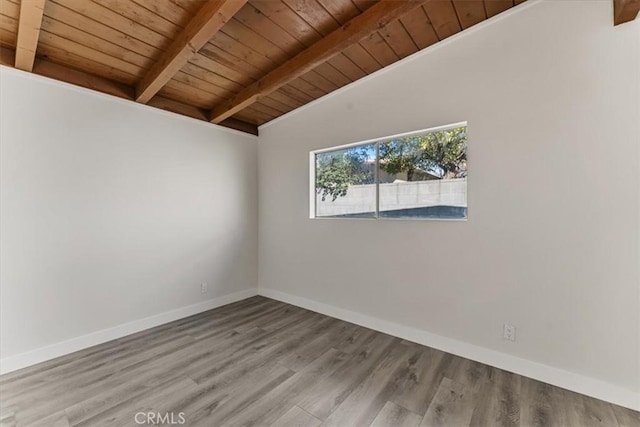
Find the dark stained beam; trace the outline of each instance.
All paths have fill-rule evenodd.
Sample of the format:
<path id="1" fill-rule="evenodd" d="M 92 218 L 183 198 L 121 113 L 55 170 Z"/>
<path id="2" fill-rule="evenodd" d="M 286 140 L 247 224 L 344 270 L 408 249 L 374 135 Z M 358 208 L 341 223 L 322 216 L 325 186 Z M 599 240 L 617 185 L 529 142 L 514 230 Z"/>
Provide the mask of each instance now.
<path id="1" fill-rule="evenodd" d="M 22 0 L 20 8 L 15 61 L 15 68 L 30 72 L 33 69 L 44 9 L 45 0 Z"/>
<path id="2" fill-rule="evenodd" d="M 628 22 L 633 21 L 637 17 L 640 10 L 640 0 L 613 0 L 614 12 L 614 25 L 619 25 Z"/>
<path id="3" fill-rule="evenodd" d="M 250 133 L 258 136 L 258 127 L 253 124 L 245 122 L 241 120 L 230 117 L 217 124 L 219 125 L 247 133 Z"/>
<path id="4" fill-rule="evenodd" d="M 256 82 L 241 91 L 237 95 L 212 109 L 211 122 L 219 123 L 257 101 L 306 73 L 374 32 L 379 30 L 413 9 L 425 3 L 430 0 L 382 0 L 291 59 L 286 62 Z"/>
<path id="5" fill-rule="evenodd" d="M 136 102 L 147 103 L 188 61 L 192 57 L 222 28 L 227 21 L 231 19 L 240 8 L 246 4 L 247 0 L 210 0 L 205 2 L 201 8 L 180 34 L 141 80 L 136 89 Z"/>

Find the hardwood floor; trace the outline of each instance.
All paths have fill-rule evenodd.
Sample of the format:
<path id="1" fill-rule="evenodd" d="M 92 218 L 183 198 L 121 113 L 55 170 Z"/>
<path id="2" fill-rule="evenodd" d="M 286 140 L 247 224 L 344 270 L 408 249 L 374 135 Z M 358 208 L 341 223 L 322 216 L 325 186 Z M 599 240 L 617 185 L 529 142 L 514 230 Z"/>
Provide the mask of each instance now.
<path id="1" fill-rule="evenodd" d="M 1 426 L 26 425 L 63 426 L 141 425 L 135 422 L 197 426 L 468 426 L 640 426 L 639 413 L 449 354 L 263 297 L 255 297 L 81 351 L 0 377 L 0 422 Z"/>

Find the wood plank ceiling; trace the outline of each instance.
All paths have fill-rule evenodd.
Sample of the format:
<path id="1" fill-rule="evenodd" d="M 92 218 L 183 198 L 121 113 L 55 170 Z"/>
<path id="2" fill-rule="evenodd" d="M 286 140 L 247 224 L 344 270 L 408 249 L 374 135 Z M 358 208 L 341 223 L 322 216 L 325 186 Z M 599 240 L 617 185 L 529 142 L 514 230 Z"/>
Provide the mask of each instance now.
<path id="1" fill-rule="evenodd" d="M 523 2 L 524 0 L 204 0 L 21 0 L 0 0 L 0 63 L 204 120 L 254 133 L 258 126 Z"/>

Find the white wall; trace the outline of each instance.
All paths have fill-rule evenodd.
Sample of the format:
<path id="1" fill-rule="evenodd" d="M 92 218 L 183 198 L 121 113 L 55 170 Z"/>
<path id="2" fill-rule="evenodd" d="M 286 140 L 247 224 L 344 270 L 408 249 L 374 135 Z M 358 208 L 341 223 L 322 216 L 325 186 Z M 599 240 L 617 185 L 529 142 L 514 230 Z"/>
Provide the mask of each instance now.
<path id="1" fill-rule="evenodd" d="M 257 141 L 255 137 L 2 67 L 0 71 L 1 108 L 0 267 L 0 346 L 4 371 L 69 351 L 215 305 L 223 295 L 244 295 L 257 284 Z M 208 293 L 200 293 L 200 282 L 208 282 Z M 160 314 L 179 309 L 166 317 Z M 135 321 L 157 315 L 140 323 Z M 134 321 L 123 328 L 117 326 Z"/>
<path id="2" fill-rule="evenodd" d="M 262 293 L 295 297 L 406 326 L 482 348 L 561 370 L 584 385 L 572 385 L 555 374 L 547 376 L 566 387 L 608 398 L 640 408 L 640 233 L 640 20 L 613 28 L 611 0 L 532 2 L 418 54 L 412 58 L 262 127 L 259 147 L 260 255 L 259 287 Z M 468 222 L 309 219 L 308 151 L 466 120 L 469 127 Z M 516 343 L 502 340 L 502 326 L 506 321 L 518 327 Z M 544 372 L 561 372 L 542 367 Z"/>

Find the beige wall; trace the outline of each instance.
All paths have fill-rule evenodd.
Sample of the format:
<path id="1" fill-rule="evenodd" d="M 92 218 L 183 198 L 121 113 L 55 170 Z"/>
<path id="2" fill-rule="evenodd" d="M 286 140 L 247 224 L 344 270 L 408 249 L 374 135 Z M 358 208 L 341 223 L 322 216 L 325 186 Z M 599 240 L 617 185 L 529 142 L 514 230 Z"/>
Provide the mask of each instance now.
<path id="1" fill-rule="evenodd" d="M 254 137 L 10 69 L 0 67 L 0 164 L 0 350 L 2 369 L 74 349 L 76 345 L 90 345 L 105 337 L 114 338 L 112 328 L 197 304 L 205 306 L 214 299 L 254 288 L 257 282 L 257 141 Z M 72 339 L 72 344 L 37 352 Z M 25 353 L 31 354 L 8 363 L 7 358 Z M 201 294 L 200 283 L 207 282 L 209 291 Z M 131 333 L 130 325 L 120 331 Z M 158 321 L 172 320 L 165 316 Z"/>
<path id="2" fill-rule="evenodd" d="M 533 1 L 360 82 L 262 127 L 259 148 L 260 222 L 260 289 L 270 289 L 431 333 L 522 360 L 547 372 L 552 368 L 576 374 L 582 379 L 564 387 L 600 393 L 600 397 L 624 396 L 628 404 L 640 402 L 640 232 L 640 21 L 613 27 L 611 0 L 590 1 Z M 309 219 L 309 151 L 467 120 L 468 124 L 468 190 L 469 218 L 467 222 L 322 220 Z M 511 323 L 518 328 L 516 343 L 502 340 L 502 323 Z M 324 274 L 308 274 L 321 268 Z"/>

